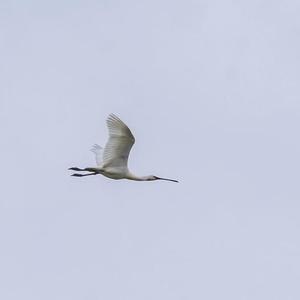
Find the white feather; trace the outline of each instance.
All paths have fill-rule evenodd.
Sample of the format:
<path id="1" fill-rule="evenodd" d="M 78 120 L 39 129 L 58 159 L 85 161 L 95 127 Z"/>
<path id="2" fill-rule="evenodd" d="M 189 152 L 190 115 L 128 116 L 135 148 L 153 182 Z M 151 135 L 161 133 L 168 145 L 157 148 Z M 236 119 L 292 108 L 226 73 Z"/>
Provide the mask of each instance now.
<path id="1" fill-rule="evenodd" d="M 127 168 L 128 159 L 130 151 L 135 141 L 134 137 L 127 125 L 121 121 L 118 117 L 113 114 L 110 114 L 107 120 L 107 125 L 109 133 L 109 138 L 107 143 L 104 149 L 103 156 L 103 167 L 114 167 Z"/>
<path id="2" fill-rule="evenodd" d="M 101 167 L 102 166 L 103 158 L 103 148 L 97 144 L 96 144 L 92 147 L 91 151 L 95 154 L 95 161 L 96 159 L 97 166 Z"/>

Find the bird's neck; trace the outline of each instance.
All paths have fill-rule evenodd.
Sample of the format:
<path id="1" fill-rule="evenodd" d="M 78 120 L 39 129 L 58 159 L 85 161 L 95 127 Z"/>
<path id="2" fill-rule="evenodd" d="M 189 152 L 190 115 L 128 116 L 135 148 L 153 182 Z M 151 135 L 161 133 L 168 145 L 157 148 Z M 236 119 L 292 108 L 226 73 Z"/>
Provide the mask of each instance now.
<path id="1" fill-rule="evenodd" d="M 148 180 L 148 176 L 137 176 L 129 172 L 127 175 L 127 179 L 137 181 L 146 181 Z"/>

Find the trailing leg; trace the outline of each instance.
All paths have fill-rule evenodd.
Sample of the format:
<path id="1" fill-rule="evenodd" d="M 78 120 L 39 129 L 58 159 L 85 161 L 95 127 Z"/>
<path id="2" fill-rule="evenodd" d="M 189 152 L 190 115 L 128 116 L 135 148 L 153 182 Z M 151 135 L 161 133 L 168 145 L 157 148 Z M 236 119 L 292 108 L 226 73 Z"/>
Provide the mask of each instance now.
<path id="1" fill-rule="evenodd" d="M 70 175 L 76 177 L 82 177 L 94 175 L 97 175 L 97 173 L 83 174 L 73 173 L 75 174 Z"/>
<path id="2" fill-rule="evenodd" d="M 85 171 L 85 169 L 81 169 L 77 167 L 72 167 L 67 170 L 80 171 Z"/>
<path id="3" fill-rule="evenodd" d="M 85 171 L 90 172 L 101 173 L 101 169 L 97 168 L 88 167 L 83 169 L 76 167 L 72 167 L 67 170 L 80 171 Z"/>

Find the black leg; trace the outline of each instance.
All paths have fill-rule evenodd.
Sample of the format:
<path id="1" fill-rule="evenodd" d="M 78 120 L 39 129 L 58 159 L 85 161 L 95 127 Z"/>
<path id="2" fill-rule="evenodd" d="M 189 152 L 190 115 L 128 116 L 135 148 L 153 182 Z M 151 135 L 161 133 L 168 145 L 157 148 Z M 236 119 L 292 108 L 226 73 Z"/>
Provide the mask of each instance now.
<path id="1" fill-rule="evenodd" d="M 77 167 L 72 167 L 67 170 L 80 171 L 85 171 L 85 169 L 81 169 Z"/>
<path id="2" fill-rule="evenodd" d="M 78 177 L 82 177 L 86 176 L 97 175 L 97 173 L 83 174 L 79 174 L 75 173 L 70 176 Z"/>

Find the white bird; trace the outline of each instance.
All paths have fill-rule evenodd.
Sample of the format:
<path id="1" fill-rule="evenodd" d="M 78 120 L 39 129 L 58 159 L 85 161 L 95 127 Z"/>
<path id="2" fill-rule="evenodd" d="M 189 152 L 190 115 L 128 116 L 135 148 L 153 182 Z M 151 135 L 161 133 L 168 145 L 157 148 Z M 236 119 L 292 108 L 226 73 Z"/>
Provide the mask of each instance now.
<path id="1" fill-rule="evenodd" d="M 110 114 L 107 120 L 107 125 L 109 133 L 109 138 L 102 155 L 102 149 L 99 145 L 95 144 L 91 150 L 95 155 L 97 167 L 88 167 L 83 169 L 75 167 L 69 168 L 69 170 L 90 172 L 86 174 L 80 174 L 76 173 L 71 175 L 72 176 L 80 177 L 100 174 L 113 179 L 126 179 L 138 181 L 146 181 L 163 180 L 175 182 L 179 182 L 176 180 L 158 177 L 153 175 L 145 176 L 136 176 L 129 171 L 128 166 L 128 159 L 130 151 L 135 141 L 134 137 L 127 125 L 114 114 Z"/>

